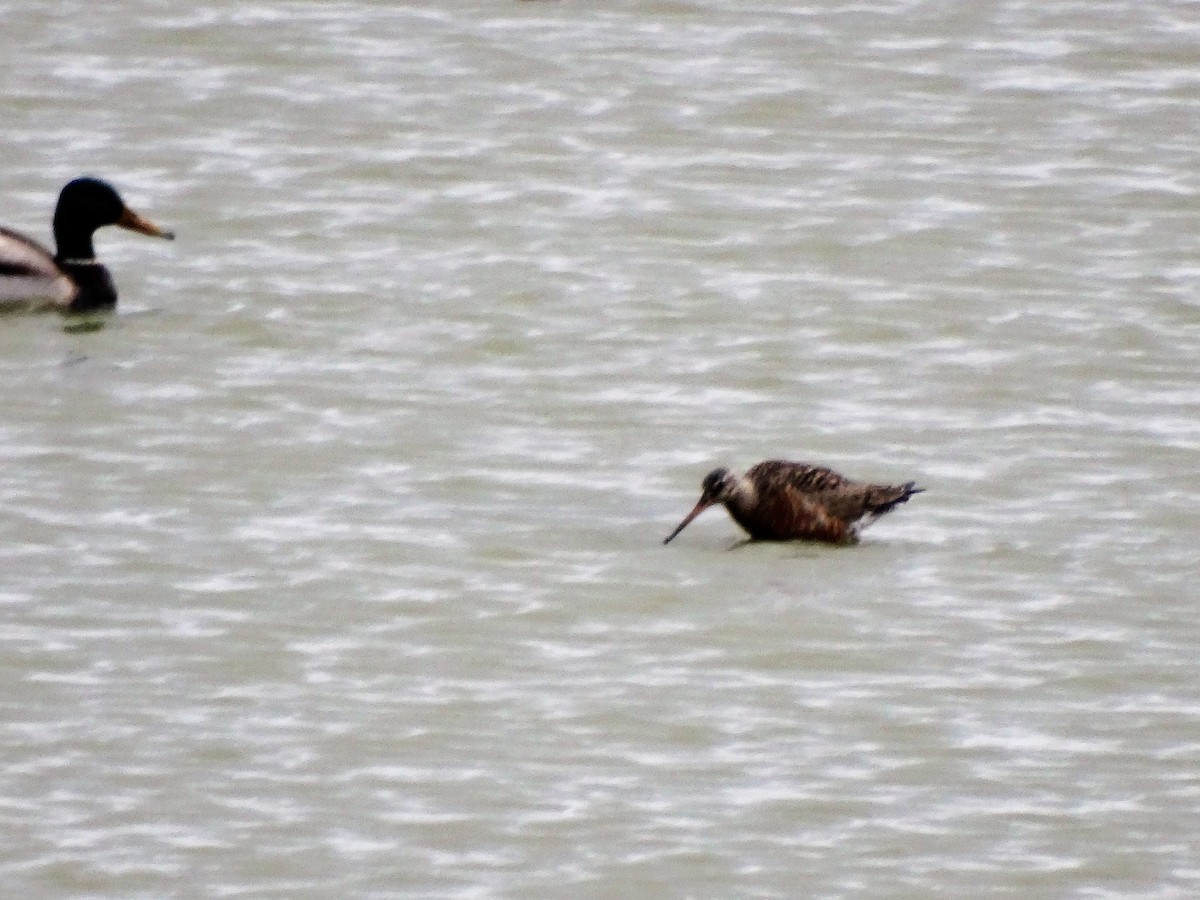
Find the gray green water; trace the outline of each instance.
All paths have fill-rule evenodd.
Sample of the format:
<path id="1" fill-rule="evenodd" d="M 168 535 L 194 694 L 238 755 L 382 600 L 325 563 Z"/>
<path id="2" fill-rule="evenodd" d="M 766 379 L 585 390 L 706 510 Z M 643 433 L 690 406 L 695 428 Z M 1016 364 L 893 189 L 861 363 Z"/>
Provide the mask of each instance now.
<path id="1" fill-rule="evenodd" d="M 1 222 L 45 239 L 58 187 L 84 171 L 110 177 L 136 209 L 179 233 L 174 245 L 103 231 L 97 244 L 123 291 L 119 314 L 90 332 L 51 316 L 6 316 L 0 332 L 0 882 L 20 897 L 1191 898 L 1200 893 L 1200 511 L 1200 175 L 1200 10 L 1191 2 L 581 2 L 124 2 L 0 3 Z M 694 503 L 705 471 L 772 457 L 824 462 L 858 478 L 919 482 L 929 490 L 872 528 L 861 547 L 745 546 L 724 514 L 708 512 L 667 549 L 659 541 Z"/>

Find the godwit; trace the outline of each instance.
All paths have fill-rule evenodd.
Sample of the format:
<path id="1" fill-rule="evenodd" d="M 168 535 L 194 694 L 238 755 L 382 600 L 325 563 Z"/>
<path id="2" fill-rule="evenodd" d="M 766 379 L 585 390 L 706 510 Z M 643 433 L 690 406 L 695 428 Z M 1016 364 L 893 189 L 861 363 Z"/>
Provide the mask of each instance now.
<path id="1" fill-rule="evenodd" d="M 108 269 L 96 260 L 93 247 L 93 234 L 100 227 L 112 224 L 150 236 L 173 239 L 173 234 L 145 220 L 128 208 L 113 187 L 98 179 L 85 177 L 72 180 L 61 190 L 52 224 L 58 252 L 54 256 L 37 242 L 15 231 L 0 227 L 0 304 L 43 302 L 66 312 L 77 313 L 114 308 L 117 301 L 117 291 Z"/>
<path id="2" fill-rule="evenodd" d="M 737 523 L 755 540 L 804 540 L 843 544 L 857 543 L 861 530 L 923 489 L 910 482 L 897 486 L 867 484 L 853 481 L 828 468 L 781 460 L 770 460 L 759 463 L 740 476 L 724 468 L 715 469 L 704 478 L 700 501 L 663 543 L 668 543 L 705 509 L 722 503 Z"/>

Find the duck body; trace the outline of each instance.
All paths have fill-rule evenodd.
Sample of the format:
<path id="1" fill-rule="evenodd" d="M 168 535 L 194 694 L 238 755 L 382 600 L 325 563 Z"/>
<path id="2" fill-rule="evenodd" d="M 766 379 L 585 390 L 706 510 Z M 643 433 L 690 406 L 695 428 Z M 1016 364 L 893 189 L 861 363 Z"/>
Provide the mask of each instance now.
<path id="1" fill-rule="evenodd" d="M 668 543 L 701 512 L 713 505 L 723 504 L 732 517 L 754 540 L 775 541 L 803 540 L 845 545 L 857 543 L 862 530 L 877 519 L 922 490 L 912 482 L 896 486 L 872 484 L 854 481 L 826 467 L 782 460 L 768 460 L 754 466 L 741 476 L 723 468 L 713 470 L 703 480 L 701 498 L 692 511 L 663 542 Z"/>
<path id="2" fill-rule="evenodd" d="M 173 239 L 173 234 L 144 219 L 128 208 L 112 186 L 98 179 L 86 177 L 73 180 L 62 189 L 55 211 L 53 227 L 57 250 L 54 254 L 33 239 L 7 228 L 0 228 L 0 305 L 7 307 L 23 305 L 54 308 L 71 314 L 113 309 L 117 302 L 116 286 L 108 269 L 96 260 L 93 242 L 94 231 L 106 225 L 114 225 L 150 236 Z"/>
<path id="3" fill-rule="evenodd" d="M 56 263 L 52 254 L 38 243 L 15 231 L 0 226 L 0 303 L 7 307 L 25 303 L 66 309 L 79 291 L 70 275 Z"/>

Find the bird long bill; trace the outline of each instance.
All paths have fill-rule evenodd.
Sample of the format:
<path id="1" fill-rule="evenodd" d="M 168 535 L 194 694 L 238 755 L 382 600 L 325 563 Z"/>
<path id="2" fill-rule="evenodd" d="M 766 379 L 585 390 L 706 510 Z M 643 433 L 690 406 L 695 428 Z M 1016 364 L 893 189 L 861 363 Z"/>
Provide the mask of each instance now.
<path id="1" fill-rule="evenodd" d="M 174 233 L 168 230 L 163 229 L 142 217 L 127 207 L 122 213 L 116 224 L 120 227 L 149 236 L 163 238 L 169 240 L 174 240 Z"/>
<path id="2" fill-rule="evenodd" d="M 664 539 L 663 544 L 666 545 L 678 535 L 685 527 L 703 511 L 713 504 L 709 499 L 702 498 L 693 509 L 671 533 L 669 536 Z"/>

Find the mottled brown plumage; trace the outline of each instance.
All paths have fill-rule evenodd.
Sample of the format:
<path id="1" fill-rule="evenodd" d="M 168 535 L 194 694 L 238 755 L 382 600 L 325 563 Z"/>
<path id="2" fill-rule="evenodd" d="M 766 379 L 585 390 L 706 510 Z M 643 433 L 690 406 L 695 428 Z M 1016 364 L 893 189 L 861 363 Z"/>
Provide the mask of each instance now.
<path id="1" fill-rule="evenodd" d="M 755 540 L 806 540 L 840 544 L 855 544 L 863 528 L 922 490 L 910 482 L 897 486 L 868 484 L 853 481 L 828 468 L 780 460 L 771 460 L 757 464 L 740 477 L 724 467 L 710 472 L 703 481 L 701 498 L 694 508 L 663 542 L 668 543 L 704 510 L 719 503 L 725 506 L 735 521 Z"/>

